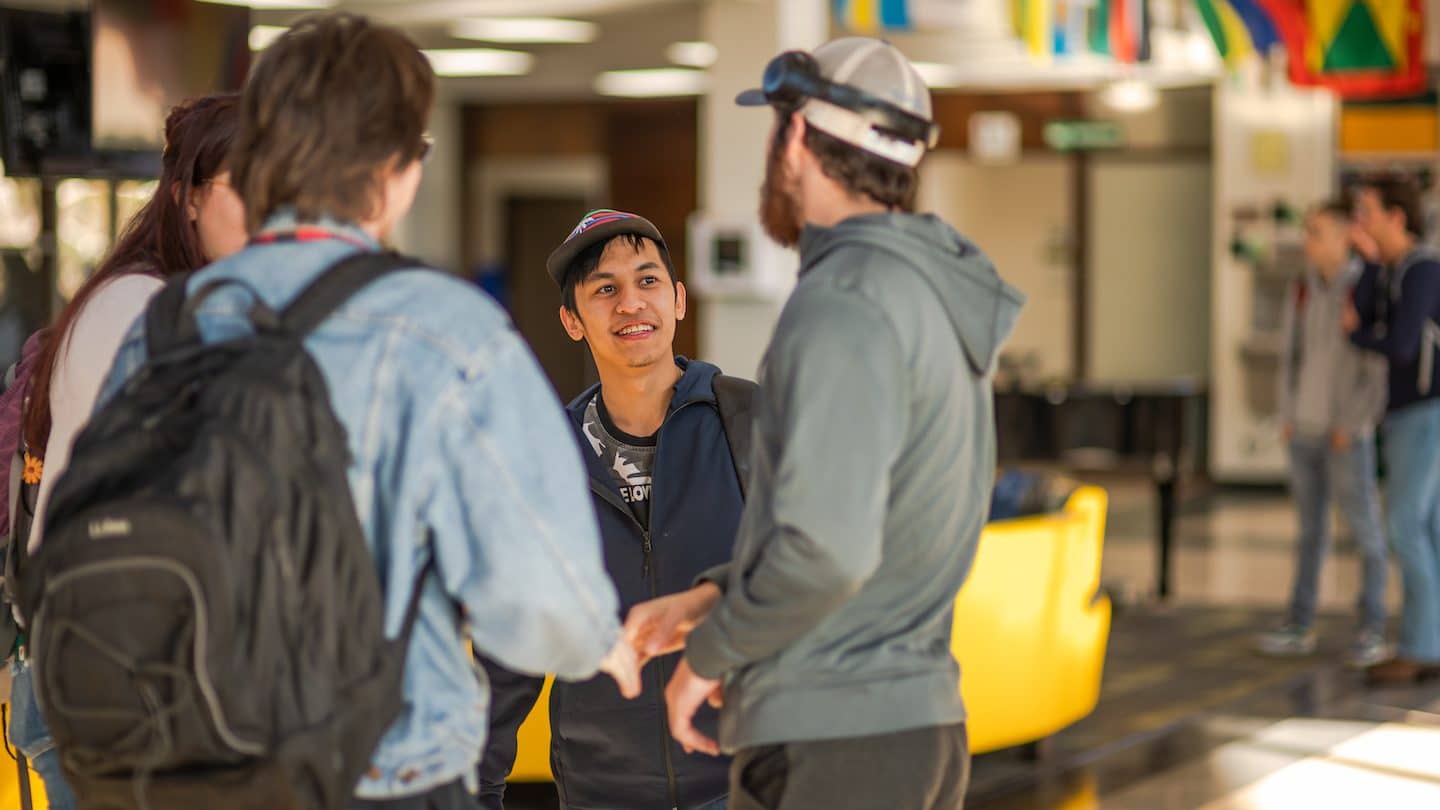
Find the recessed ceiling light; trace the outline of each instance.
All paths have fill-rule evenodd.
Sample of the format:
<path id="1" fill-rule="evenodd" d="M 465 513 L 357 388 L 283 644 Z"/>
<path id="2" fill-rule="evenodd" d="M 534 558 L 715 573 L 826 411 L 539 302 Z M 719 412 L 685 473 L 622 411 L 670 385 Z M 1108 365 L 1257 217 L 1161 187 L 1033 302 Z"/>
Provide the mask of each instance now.
<path id="1" fill-rule="evenodd" d="M 257 25 L 252 27 L 249 33 L 249 46 L 252 51 L 261 51 L 268 47 L 289 29 L 285 26 L 263 25 Z"/>
<path id="2" fill-rule="evenodd" d="M 601 95 L 628 97 L 666 97 L 702 95 L 707 87 L 707 76 L 703 71 L 677 68 L 658 68 L 656 69 L 619 70 L 602 73 L 596 79 L 595 88 Z"/>
<path id="3" fill-rule="evenodd" d="M 528 74 L 533 67 L 534 59 L 532 55 L 521 51 L 475 48 L 471 49 L 434 49 L 421 51 L 429 60 L 437 75 L 444 77 L 495 76 L 514 76 Z"/>
<path id="4" fill-rule="evenodd" d="M 200 0 L 200 2 L 223 5 L 242 6 L 258 9 L 290 9 L 299 10 L 331 8 L 338 4 L 338 0 Z"/>
<path id="5" fill-rule="evenodd" d="M 590 22 L 554 18 L 486 17 L 482 18 L 468 18 L 457 20 L 451 27 L 452 34 L 458 38 L 507 43 L 586 43 L 594 41 L 598 34 L 598 26 Z"/>
<path id="6" fill-rule="evenodd" d="M 666 54 L 669 61 L 675 64 L 695 68 L 709 68 L 715 63 L 718 57 L 718 50 L 715 45 L 708 42 L 698 41 L 683 41 L 674 43 L 667 48 Z"/>
<path id="7" fill-rule="evenodd" d="M 1156 107 L 1159 101 L 1159 94 L 1155 87 L 1150 83 L 1134 79 L 1124 79 L 1109 84 L 1101 90 L 1099 96 L 1102 103 L 1115 111 L 1135 113 L 1147 111 Z"/>

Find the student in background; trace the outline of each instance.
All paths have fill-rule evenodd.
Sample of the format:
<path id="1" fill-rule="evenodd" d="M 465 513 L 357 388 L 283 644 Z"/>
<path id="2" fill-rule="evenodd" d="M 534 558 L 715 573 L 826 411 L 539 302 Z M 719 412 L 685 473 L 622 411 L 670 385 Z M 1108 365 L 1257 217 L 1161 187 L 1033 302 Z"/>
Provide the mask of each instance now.
<path id="1" fill-rule="evenodd" d="M 1361 553 L 1363 577 L 1358 599 L 1356 631 L 1344 655 L 1347 665 L 1363 669 L 1387 658 L 1384 599 L 1388 562 L 1381 520 L 1377 475 L 1375 429 L 1384 412 L 1388 388 L 1385 359 L 1352 345 L 1340 325 L 1340 316 L 1365 268 L 1351 247 L 1352 223 L 1347 205 L 1331 201 L 1313 208 L 1306 216 L 1304 249 L 1309 269 L 1295 284 L 1283 320 L 1284 343 L 1278 385 L 1282 427 L 1289 448 L 1292 492 L 1301 524 L 1289 613 L 1283 625 L 1258 637 L 1259 651 L 1276 656 L 1309 655 L 1316 649 L 1315 618 L 1320 570 L 1331 545 L 1331 505 L 1337 503 Z"/>
<path id="2" fill-rule="evenodd" d="M 1440 256 L 1422 244 L 1423 222 L 1419 192 L 1412 183 L 1399 178 L 1379 177 L 1360 184 L 1355 195 L 1355 220 L 1374 245 L 1379 264 L 1368 267 L 1356 287 L 1354 304 L 1343 307 L 1341 321 L 1353 344 L 1389 361 L 1388 410 L 1384 423 L 1387 524 L 1390 544 L 1405 584 L 1398 654 L 1366 671 L 1371 683 L 1405 685 L 1440 676 L 1440 385 L 1436 385 L 1436 351 L 1440 346 Z"/>

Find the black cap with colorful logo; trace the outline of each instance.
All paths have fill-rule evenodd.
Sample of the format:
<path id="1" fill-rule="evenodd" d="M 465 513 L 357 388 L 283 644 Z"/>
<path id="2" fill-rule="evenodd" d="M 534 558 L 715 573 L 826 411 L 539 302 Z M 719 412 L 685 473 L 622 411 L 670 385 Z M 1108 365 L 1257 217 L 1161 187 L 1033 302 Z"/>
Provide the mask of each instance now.
<path id="1" fill-rule="evenodd" d="M 644 237 L 655 242 L 667 266 L 671 263 L 668 248 L 658 229 L 648 220 L 635 214 L 609 209 L 598 209 L 586 214 L 561 245 L 552 252 L 546 262 L 547 271 L 557 285 L 563 286 L 565 274 L 570 265 L 580 254 L 593 245 L 604 242 L 618 235 L 631 234 Z"/>

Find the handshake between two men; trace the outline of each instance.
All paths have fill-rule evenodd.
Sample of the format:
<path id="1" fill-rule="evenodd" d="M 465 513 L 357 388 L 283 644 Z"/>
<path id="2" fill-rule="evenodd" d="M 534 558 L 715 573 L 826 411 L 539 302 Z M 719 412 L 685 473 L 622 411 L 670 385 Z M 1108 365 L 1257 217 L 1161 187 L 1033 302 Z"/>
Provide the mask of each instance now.
<path id="1" fill-rule="evenodd" d="M 635 605 L 627 614 L 622 636 L 601 664 L 601 671 L 613 677 L 626 699 L 633 699 L 641 693 L 640 670 L 653 658 L 683 650 L 688 634 L 706 618 L 722 594 L 715 584 L 706 582 L 689 590 L 661 597 Z M 692 722 L 701 704 L 707 701 L 718 710 L 724 700 L 720 682 L 699 677 L 682 658 L 665 691 L 666 706 L 671 733 L 687 753 L 700 752 L 715 756 L 720 754 L 718 743 L 698 731 Z"/>

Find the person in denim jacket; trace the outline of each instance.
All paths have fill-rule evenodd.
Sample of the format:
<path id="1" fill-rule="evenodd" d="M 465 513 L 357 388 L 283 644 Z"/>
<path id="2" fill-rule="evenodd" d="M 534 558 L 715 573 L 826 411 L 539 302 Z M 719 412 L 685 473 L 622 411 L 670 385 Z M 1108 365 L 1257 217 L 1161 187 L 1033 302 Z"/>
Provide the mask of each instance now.
<path id="1" fill-rule="evenodd" d="M 327 382 L 335 411 L 348 433 L 351 456 L 348 479 L 369 545 L 384 583 L 411 583 L 432 554 L 438 569 L 426 582 L 403 673 L 406 708 L 381 741 L 357 790 L 356 808 L 472 808 L 478 758 L 485 745 L 489 690 L 462 643 L 467 635 L 478 651 L 518 671 L 583 680 L 605 670 L 629 696 L 639 691 L 635 652 L 620 636 L 616 593 L 605 573 L 584 471 L 559 403 L 530 351 L 497 305 L 460 278 L 416 268 L 375 282 L 349 300 L 305 341 Z M 277 311 L 334 262 L 359 251 L 377 251 L 413 202 L 429 143 L 425 130 L 434 95 L 434 72 L 414 44 L 398 31 L 343 12 L 307 18 L 263 52 L 244 93 L 232 172 L 253 238 L 246 249 L 195 274 L 190 291 L 218 279 L 240 280 L 205 300 L 196 313 L 203 340 L 215 342 L 247 334 L 253 296 Z M 104 392 L 107 399 L 146 361 L 142 325 L 136 323 L 122 347 Z M 398 635 L 411 588 L 393 587 L 386 594 L 386 634 Z"/>

